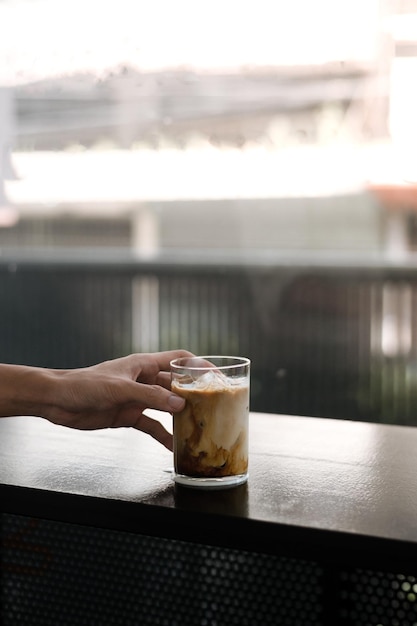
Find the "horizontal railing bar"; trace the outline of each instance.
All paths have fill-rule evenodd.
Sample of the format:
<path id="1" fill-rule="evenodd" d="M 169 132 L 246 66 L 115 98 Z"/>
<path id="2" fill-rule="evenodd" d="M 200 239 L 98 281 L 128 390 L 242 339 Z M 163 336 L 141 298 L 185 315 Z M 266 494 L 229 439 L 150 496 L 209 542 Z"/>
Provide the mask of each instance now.
<path id="1" fill-rule="evenodd" d="M 403 259 L 397 259 L 381 254 L 332 254 L 297 252 L 291 253 L 276 251 L 239 252 L 231 251 L 179 251 L 173 250 L 163 251 L 151 256 L 140 255 L 130 249 L 96 248 L 92 251 L 74 248 L 61 248 L 57 250 L 26 250 L 0 249 L 0 270 L 13 271 L 18 268 L 36 270 L 49 269 L 88 268 L 92 270 L 118 270 L 123 269 L 129 272 L 145 271 L 145 273 L 162 271 L 175 272 L 179 269 L 190 271 L 214 270 L 229 271 L 296 271 L 313 270 L 328 273 L 339 272 L 374 276 L 379 272 L 393 276 L 417 275 L 417 255 L 408 255 Z"/>

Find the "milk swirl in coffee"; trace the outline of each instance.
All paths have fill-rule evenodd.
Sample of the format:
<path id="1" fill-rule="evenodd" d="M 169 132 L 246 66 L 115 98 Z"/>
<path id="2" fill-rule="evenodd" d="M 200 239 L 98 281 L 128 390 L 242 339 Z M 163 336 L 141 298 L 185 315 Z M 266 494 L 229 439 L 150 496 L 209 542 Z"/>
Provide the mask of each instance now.
<path id="1" fill-rule="evenodd" d="M 248 435 L 249 387 L 247 378 L 229 378 L 217 371 L 208 371 L 196 380 L 185 377 L 181 380 L 172 380 L 172 391 L 186 399 L 186 405 L 183 411 L 174 415 L 174 457 L 175 469 L 177 473 L 195 477 L 206 478 L 246 474 L 248 467 Z"/>

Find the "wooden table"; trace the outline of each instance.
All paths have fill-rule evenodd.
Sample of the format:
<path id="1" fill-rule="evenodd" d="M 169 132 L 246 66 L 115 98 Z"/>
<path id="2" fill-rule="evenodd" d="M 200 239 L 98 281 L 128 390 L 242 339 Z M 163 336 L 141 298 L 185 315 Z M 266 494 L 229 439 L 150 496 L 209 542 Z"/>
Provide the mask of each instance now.
<path id="1" fill-rule="evenodd" d="M 1 514 L 3 625 L 143 624 L 190 625 L 256 624 L 313 625 L 375 624 L 408 626 L 417 623 L 417 428 L 324 419 L 252 413 L 250 423 L 250 475 L 248 484 L 224 491 L 200 491 L 174 485 L 171 478 L 172 454 L 146 435 L 127 429 L 85 432 L 66 429 L 32 417 L 0 418 L 0 510 Z M 170 417 L 162 414 L 161 419 L 169 424 Z"/>

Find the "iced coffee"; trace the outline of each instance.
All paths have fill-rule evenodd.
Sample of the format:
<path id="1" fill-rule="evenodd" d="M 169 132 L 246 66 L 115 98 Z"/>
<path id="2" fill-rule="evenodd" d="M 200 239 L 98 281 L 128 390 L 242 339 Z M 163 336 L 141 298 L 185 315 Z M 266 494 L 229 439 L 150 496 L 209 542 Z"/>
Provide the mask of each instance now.
<path id="1" fill-rule="evenodd" d="M 208 357 L 181 358 L 171 363 L 172 379 L 172 390 L 187 400 L 183 411 L 174 415 L 174 455 L 175 481 L 191 486 L 210 487 L 232 486 L 246 481 L 248 469 L 248 426 L 249 404 L 249 360 L 238 357 Z"/>

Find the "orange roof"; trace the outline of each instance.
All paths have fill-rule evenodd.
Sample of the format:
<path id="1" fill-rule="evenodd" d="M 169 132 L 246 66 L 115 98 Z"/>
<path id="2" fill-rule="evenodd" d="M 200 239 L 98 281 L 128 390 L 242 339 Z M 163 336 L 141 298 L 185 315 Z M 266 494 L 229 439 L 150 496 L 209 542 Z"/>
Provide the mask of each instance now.
<path id="1" fill-rule="evenodd" d="M 417 182 L 407 184 L 393 183 L 386 184 L 382 183 L 371 183 L 369 187 L 371 191 L 375 194 L 379 201 L 389 209 L 396 210 L 417 210 Z"/>

